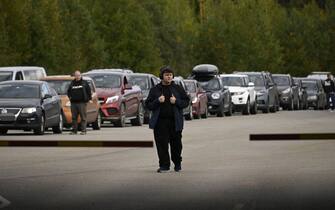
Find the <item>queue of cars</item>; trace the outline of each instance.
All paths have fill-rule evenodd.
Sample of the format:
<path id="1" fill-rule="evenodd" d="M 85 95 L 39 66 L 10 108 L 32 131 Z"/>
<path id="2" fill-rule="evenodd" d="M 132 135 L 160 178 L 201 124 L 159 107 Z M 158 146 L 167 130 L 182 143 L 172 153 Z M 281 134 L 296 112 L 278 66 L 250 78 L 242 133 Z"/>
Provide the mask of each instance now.
<path id="1" fill-rule="evenodd" d="M 322 84 L 325 72 L 314 73 L 307 78 L 292 77 L 288 74 L 272 74 L 266 71 L 252 72 L 235 72 L 231 74 L 220 74 L 216 65 L 202 64 L 194 67 L 188 78 L 175 77 L 174 82 L 184 88 L 190 99 L 190 105 L 183 110 L 186 120 L 206 118 L 210 115 L 214 115 L 218 117 L 229 116 L 236 112 L 240 112 L 244 115 L 257 114 L 258 109 L 264 113 L 275 112 L 281 108 L 291 110 L 295 110 L 311 108 L 318 109 L 325 109 L 327 104 L 326 97 Z M 67 95 L 67 90 L 74 77 L 69 75 L 47 76 L 43 67 L 7 67 L 0 69 L 0 135 L 4 135 L 11 129 L 30 131 L 41 136 L 50 127 L 54 133 L 62 133 L 63 128 L 71 128 L 72 121 L 71 104 Z M 128 122 L 135 127 L 149 122 L 151 113 L 145 106 L 145 101 L 148 96 L 150 89 L 159 83 L 160 79 L 152 74 L 142 73 L 136 73 L 128 69 L 94 69 L 83 74 L 83 79 L 87 81 L 92 91 L 92 100 L 87 107 L 87 124 L 98 131 L 103 123 L 109 122 L 118 127 L 124 127 Z M 80 117 L 76 120 L 80 121 Z"/>

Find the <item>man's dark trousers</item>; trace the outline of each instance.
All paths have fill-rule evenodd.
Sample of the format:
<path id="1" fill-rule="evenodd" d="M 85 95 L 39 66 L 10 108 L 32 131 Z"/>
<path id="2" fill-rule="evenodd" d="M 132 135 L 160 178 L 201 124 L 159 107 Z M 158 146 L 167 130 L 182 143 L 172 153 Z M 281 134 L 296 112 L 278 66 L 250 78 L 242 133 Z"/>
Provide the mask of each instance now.
<path id="1" fill-rule="evenodd" d="M 78 131 L 78 124 L 77 119 L 78 121 L 78 115 L 80 115 L 81 121 L 81 130 L 82 132 L 86 132 L 87 118 L 87 103 L 79 102 L 75 102 L 71 103 L 72 123 L 73 131 L 76 132 Z"/>
<path id="2" fill-rule="evenodd" d="M 154 130 L 154 136 L 158 154 L 159 158 L 159 163 L 160 167 L 166 168 L 170 168 L 169 142 L 170 143 L 171 151 L 171 158 L 175 165 L 180 166 L 182 159 L 181 155 L 182 149 L 182 144 L 181 140 L 182 136 L 182 132 L 180 131 L 176 131 L 175 128 L 175 124 L 174 119 L 170 119 L 160 118 L 158 121 L 156 126 Z"/>
<path id="3" fill-rule="evenodd" d="M 331 92 L 333 93 L 326 93 L 327 103 L 327 108 L 331 108 L 333 111 L 335 107 L 335 93 Z M 331 98 L 331 102 L 332 106 L 330 106 L 330 100 Z"/>

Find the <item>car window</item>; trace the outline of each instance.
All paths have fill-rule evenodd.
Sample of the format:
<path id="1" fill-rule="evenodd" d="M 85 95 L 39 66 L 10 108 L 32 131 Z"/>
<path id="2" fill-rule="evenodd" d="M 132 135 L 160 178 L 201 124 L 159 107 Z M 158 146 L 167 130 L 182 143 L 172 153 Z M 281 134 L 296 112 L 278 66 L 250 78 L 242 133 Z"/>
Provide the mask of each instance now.
<path id="1" fill-rule="evenodd" d="M 136 85 L 140 87 L 143 90 L 148 90 L 150 88 L 149 84 L 149 80 L 147 76 L 137 76 L 133 75 L 129 77 L 130 79 L 130 81 L 132 85 Z"/>
<path id="2" fill-rule="evenodd" d="M 288 76 L 273 76 L 274 81 L 277 85 L 282 86 L 289 86 L 290 84 L 290 80 Z"/>
<path id="3" fill-rule="evenodd" d="M 21 71 L 17 71 L 19 72 L 16 72 L 15 79 L 16 80 L 23 80 L 23 75 Z"/>
<path id="4" fill-rule="evenodd" d="M 224 86 L 236 86 L 240 87 L 242 86 L 246 86 L 245 79 L 244 81 L 243 77 L 222 77 L 222 81 Z"/>
<path id="5" fill-rule="evenodd" d="M 87 80 L 88 83 L 90 87 L 91 91 L 91 93 L 94 93 L 95 92 L 95 88 L 92 81 L 91 80 Z"/>
<path id="6" fill-rule="evenodd" d="M 13 74 L 13 72 L 7 71 L 0 71 L 0 82 L 3 81 L 5 81 L 12 80 Z"/>
<path id="7" fill-rule="evenodd" d="M 0 85 L 0 98 L 40 98 L 40 92 L 39 85 L 29 84 L 2 84 L 4 85 Z"/>
<path id="8" fill-rule="evenodd" d="M 193 93 L 197 92 L 196 91 L 196 84 L 193 82 L 185 82 L 186 88 L 187 91 Z"/>
<path id="9" fill-rule="evenodd" d="M 302 86 L 306 88 L 308 90 L 317 90 L 318 88 L 317 89 L 317 84 L 313 82 L 305 82 L 301 83 L 304 84 Z"/>
<path id="10" fill-rule="evenodd" d="M 49 80 L 51 81 L 47 81 L 50 87 L 54 89 L 57 93 L 57 94 L 62 95 L 67 95 L 67 91 L 69 86 L 71 82 L 70 80 Z"/>
<path id="11" fill-rule="evenodd" d="M 87 76 L 91 77 L 94 81 L 97 89 L 98 88 L 120 88 L 121 86 L 121 78 L 119 75 L 107 74 L 92 74 Z"/>
<path id="12" fill-rule="evenodd" d="M 220 90 L 220 83 L 218 78 L 214 78 L 208 81 L 199 81 L 199 83 L 204 90 L 209 91 L 215 91 Z"/>
<path id="13" fill-rule="evenodd" d="M 50 94 L 49 91 L 48 87 L 46 86 L 48 85 L 43 84 L 41 89 L 42 97 L 46 96 L 44 95 Z"/>
<path id="14" fill-rule="evenodd" d="M 257 87 L 263 87 L 265 86 L 265 82 L 262 75 L 259 75 L 255 74 L 253 75 L 249 75 L 249 81 L 255 83 L 253 84 Z"/>
<path id="15" fill-rule="evenodd" d="M 33 70 L 25 70 L 24 73 L 25 80 L 37 80 L 43 77 L 43 75 L 41 71 L 37 69 Z"/>

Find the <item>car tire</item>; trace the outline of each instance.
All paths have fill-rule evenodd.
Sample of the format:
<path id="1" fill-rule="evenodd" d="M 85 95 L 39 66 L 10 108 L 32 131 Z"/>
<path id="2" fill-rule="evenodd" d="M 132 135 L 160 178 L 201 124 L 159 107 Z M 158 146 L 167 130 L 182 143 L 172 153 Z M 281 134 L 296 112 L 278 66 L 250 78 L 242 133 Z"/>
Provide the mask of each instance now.
<path id="1" fill-rule="evenodd" d="M 250 113 L 250 108 L 251 110 L 250 105 L 250 100 L 248 99 L 246 104 L 243 109 L 242 112 L 243 115 L 249 115 Z"/>
<path id="2" fill-rule="evenodd" d="M 201 118 L 205 118 L 204 119 L 208 118 L 209 112 L 208 114 L 208 109 L 206 106 L 205 113 L 201 115 Z"/>
<path id="3" fill-rule="evenodd" d="M 33 132 L 35 135 L 44 135 L 45 129 L 45 118 L 44 114 L 42 114 L 41 119 L 41 123 L 39 127 L 39 128 L 34 129 Z"/>
<path id="4" fill-rule="evenodd" d="M 120 110 L 121 114 L 120 119 L 115 122 L 114 125 L 117 127 L 125 127 L 125 126 L 126 122 L 125 124 L 126 119 L 125 115 L 124 111 L 125 113 L 125 105 L 123 104 L 121 104 Z"/>
<path id="5" fill-rule="evenodd" d="M 92 123 L 92 126 L 93 130 L 100 130 L 101 129 L 102 119 L 100 111 L 98 111 L 98 114 L 95 122 Z"/>
<path id="6" fill-rule="evenodd" d="M 193 119 L 193 111 L 192 106 L 191 106 L 188 114 L 184 116 L 186 121 L 187 119 L 188 121 Z"/>
<path id="7" fill-rule="evenodd" d="M 229 116 L 227 117 L 232 116 L 233 110 L 233 106 L 231 102 L 230 104 L 227 112 L 225 112 L 225 116 Z"/>
<path id="8" fill-rule="evenodd" d="M 0 128 L 0 135 L 6 135 L 8 131 L 8 129 L 6 128 Z"/>
<path id="9" fill-rule="evenodd" d="M 220 110 L 218 111 L 216 115 L 218 116 L 216 117 L 223 117 L 224 115 L 224 106 L 223 102 L 220 106 Z"/>
<path id="10" fill-rule="evenodd" d="M 256 101 L 255 101 L 250 111 L 251 114 L 253 115 L 257 114 L 257 105 Z"/>
<path id="11" fill-rule="evenodd" d="M 57 134 L 61 134 L 63 129 L 63 116 L 62 112 L 59 116 L 59 121 L 57 125 L 58 126 L 54 126 L 52 127 L 53 133 Z"/>
<path id="12" fill-rule="evenodd" d="M 144 124 L 149 124 L 149 123 L 152 113 L 150 110 L 148 116 L 147 115 L 144 119 Z"/>
<path id="13" fill-rule="evenodd" d="M 136 117 L 136 118 L 131 120 L 131 124 L 134 126 L 142 126 L 144 122 L 144 109 L 142 103 L 140 103 L 139 106 L 138 111 Z"/>

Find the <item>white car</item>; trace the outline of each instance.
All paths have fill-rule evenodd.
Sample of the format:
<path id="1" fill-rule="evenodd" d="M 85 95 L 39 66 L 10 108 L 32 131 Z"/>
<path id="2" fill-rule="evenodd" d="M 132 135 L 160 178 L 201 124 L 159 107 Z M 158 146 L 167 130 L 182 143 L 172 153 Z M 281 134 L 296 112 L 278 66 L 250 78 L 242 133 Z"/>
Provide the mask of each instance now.
<path id="1" fill-rule="evenodd" d="M 256 114 L 257 113 L 256 92 L 254 87 L 254 83 L 250 82 L 249 83 L 249 79 L 247 75 L 235 74 L 221 74 L 220 77 L 225 87 L 227 87 L 231 93 L 233 106 L 234 107 L 234 111 L 238 111 L 242 112 L 243 115 Z"/>

